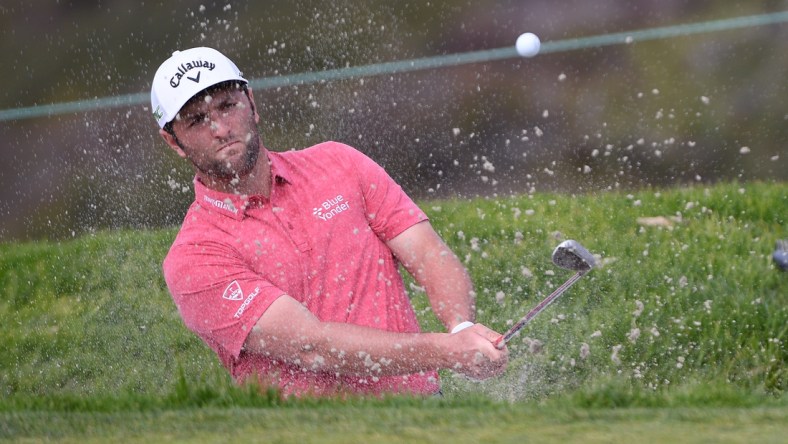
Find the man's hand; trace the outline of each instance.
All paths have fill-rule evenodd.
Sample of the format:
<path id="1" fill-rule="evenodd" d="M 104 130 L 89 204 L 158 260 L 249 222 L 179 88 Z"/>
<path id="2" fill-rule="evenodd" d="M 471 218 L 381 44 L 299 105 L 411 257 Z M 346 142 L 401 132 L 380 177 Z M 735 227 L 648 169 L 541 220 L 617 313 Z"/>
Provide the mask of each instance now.
<path id="1" fill-rule="evenodd" d="M 501 334 L 494 331 L 481 324 L 475 324 L 450 336 L 456 343 L 451 346 L 454 351 L 450 352 L 448 356 L 456 362 L 449 367 L 454 371 L 475 379 L 485 379 L 502 374 L 505 370 L 508 362 L 508 348 L 498 349 L 493 345 L 494 341 L 501 337 Z"/>

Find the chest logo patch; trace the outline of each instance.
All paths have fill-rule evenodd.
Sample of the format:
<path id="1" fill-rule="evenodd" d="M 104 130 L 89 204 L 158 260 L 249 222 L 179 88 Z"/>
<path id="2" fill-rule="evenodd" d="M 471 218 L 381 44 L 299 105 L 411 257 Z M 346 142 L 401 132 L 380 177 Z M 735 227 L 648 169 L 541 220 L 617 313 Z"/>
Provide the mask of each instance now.
<path id="1" fill-rule="evenodd" d="M 323 221 L 327 221 L 341 213 L 350 209 L 350 202 L 346 200 L 340 193 L 337 197 L 330 198 L 324 201 L 318 206 L 313 208 L 313 215 Z"/>
<path id="2" fill-rule="evenodd" d="M 236 301 L 243 299 L 243 292 L 240 286 L 237 281 L 233 281 L 225 290 L 223 294 L 223 298 L 226 299 Z"/>

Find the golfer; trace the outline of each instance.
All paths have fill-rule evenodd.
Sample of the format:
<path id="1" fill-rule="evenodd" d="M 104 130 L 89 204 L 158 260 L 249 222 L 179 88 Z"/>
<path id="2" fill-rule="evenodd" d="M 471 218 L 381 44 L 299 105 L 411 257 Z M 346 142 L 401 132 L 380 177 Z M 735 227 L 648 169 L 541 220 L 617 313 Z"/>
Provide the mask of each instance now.
<path id="1" fill-rule="evenodd" d="M 298 151 L 272 152 L 264 147 L 257 126 L 260 119 L 251 89 L 234 63 L 215 49 L 200 47 L 176 52 L 157 69 L 152 85 L 151 108 L 166 144 L 195 167 L 195 198 L 163 263 L 164 278 L 185 325 L 207 343 L 238 383 L 254 378 L 264 386 L 277 388 L 284 396 L 401 393 L 421 395 L 440 393 L 439 369 L 449 369 L 480 380 L 501 374 L 506 368 L 508 351 L 492 345 L 500 334 L 474 322 L 474 293 L 467 271 L 432 228 L 426 216 L 380 166 L 354 148 L 331 141 Z M 398 270 L 400 264 L 425 288 L 433 311 L 447 328 L 447 333 L 422 333 Z"/>

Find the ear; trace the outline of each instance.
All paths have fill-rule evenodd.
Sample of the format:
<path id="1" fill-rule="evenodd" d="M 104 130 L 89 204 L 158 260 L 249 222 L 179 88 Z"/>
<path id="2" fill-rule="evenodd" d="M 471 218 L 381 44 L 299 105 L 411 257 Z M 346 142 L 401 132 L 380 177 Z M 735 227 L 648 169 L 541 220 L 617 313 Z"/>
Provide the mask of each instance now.
<path id="1" fill-rule="evenodd" d="M 247 95 L 250 102 L 250 105 L 254 114 L 255 123 L 259 123 L 260 117 L 256 109 L 255 102 L 252 89 L 251 87 L 247 87 Z"/>
<path id="2" fill-rule="evenodd" d="M 159 133 L 165 141 L 170 147 L 172 149 L 182 158 L 187 158 L 186 153 L 182 149 L 174 136 L 163 129 L 159 129 Z"/>

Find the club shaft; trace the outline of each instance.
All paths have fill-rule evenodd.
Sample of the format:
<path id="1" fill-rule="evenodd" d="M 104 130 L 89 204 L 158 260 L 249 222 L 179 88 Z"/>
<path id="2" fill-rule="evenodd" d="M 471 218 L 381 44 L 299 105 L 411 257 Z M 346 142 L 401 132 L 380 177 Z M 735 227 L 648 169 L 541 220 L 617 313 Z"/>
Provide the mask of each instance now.
<path id="1" fill-rule="evenodd" d="M 585 274 L 588 272 L 586 271 L 579 271 L 560 286 L 552 293 L 533 308 L 522 318 L 514 325 L 497 341 L 496 345 L 500 344 L 500 342 L 507 343 L 514 336 L 537 315 L 565 292 L 572 285 Z"/>

